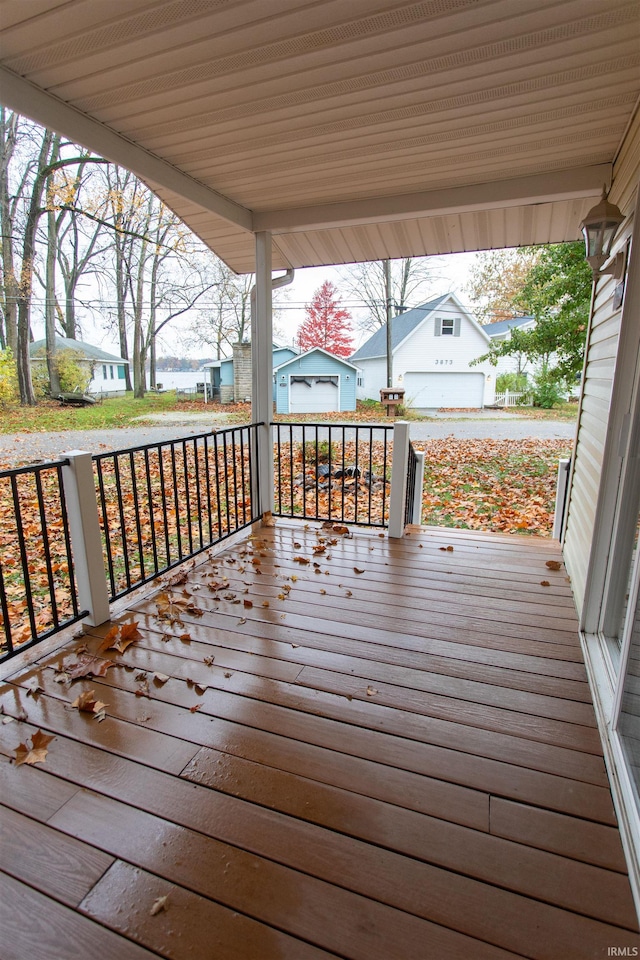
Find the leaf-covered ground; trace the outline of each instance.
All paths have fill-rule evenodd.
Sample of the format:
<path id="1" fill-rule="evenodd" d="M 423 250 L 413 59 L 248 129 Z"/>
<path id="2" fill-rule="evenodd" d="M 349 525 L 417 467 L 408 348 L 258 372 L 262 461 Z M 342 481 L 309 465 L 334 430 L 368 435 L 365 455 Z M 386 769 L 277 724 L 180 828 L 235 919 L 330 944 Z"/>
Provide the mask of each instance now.
<path id="1" fill-rule="evenodd" d="M 447 438 L 414 443 L 414 447 L 425 452 L 425 479 L 423 493 L 423 524 L 502 532 L 532 534 L 550 536 L 553 524 L 558 460 L 571 455 L 571 444 L 564 440 L 527 439 L 518 441 L 481 439 L 467 440 Z"/>
<path id="2" fill-rule="evenodd" d="M 192 447 L 174 464 L 165 450 L 162 465 L 156 454 L 125 456 L 117 478 L 107 460 L 100 479 L 106 502 L 101 522 L 112 565 L 114 594 L 144 578 L 149 571 L 175 561 L 177 553 L 189 553 L 249 521 L 251 514 L 248 449 L 221 448 L 208 455 L 208 481 L 203 447 L 198 450 L 197 470 Z M 550 536 L 553 522 L 558 460 L 570 455 L 570 445 L 560 440 L 461 440 L 448 438 L 414 443 L 426 453 L 422 522 L 429 525 Z M 0 627 L 8 613 L 16 644 L 53 628 L 56 615 L 63 621 L 72 614 L 69 562 L 61 513 L 57 472 L 49 467 L 39 475 L 43 498 L 40 503 L 34 475 L 21 474 L 13 487 L 10 477 L 0 478 L 0 569 L 5 591 L 5 610 L 0 609 Z M 276 513 L 303 518 L 331 519 L 335 522 L 383 524 L 388 518 L 390 482 L 391 445 L 376 440 L 331 444 L 331 463 L 328 462 L 328 444 L 280 444 L 280 467 L 276 474 Z M 20 507 L 20 521 L 16 523 L 16 500 Z"/>

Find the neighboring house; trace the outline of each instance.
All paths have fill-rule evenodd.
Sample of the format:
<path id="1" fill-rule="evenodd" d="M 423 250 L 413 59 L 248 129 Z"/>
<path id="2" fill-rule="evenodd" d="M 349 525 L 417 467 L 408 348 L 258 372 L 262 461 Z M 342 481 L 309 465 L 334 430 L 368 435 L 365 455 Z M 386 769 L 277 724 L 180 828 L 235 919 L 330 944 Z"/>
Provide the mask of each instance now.
<path id="1" fill-rule="evenodd" d="M 336 356 L 321 348 L 315 347 L 298 356 L 293 357 L 280 364 L 274 371 L 277 413 L 320 413 L 334 411 L 351 411 L 356 409 L 356 381 L 359 371 L 351 362 Z"/>
<path id="2" fill-rule="evenodd" d="M 80 365 L 88 367 L 91 377 L 87 390 L 88 393 L 116 395 L 124 393 L 126 381 L 125 370 L 129 364 L 128 360 L 109 353 L 88 343 L 78 340 L 55 336 L 56 351 L 70 350 L 83 356 L 78 360 Z M 46 363 L 45 351 L 47 342 L 43 339 L 31 343 L 29 349 L 32 365 Z"/>
<path id="3" fill-rule="evenodd" d="M 405 388 L 405 406 L 416 408 L 455 408 L 482 407 L 495 401 L 495 369 L 488 361 L 472 368 L 469 363 L 490 348 L 490 338 L 483 328 L 453 294 L 446 294 L 391 319 L 394 386 Z M 387 386 L 386 359 L 386 325 L 379 329 L 350 358 L 360 369 L 357 395 L 359 399 L 380 399 L 380 389 Z"/>
<path id="4" fill-rule="evenodd" d="M 224 403 L 250 401 L 252 393 L 251 354 L 251 344 L 247 342 L 233 344 L 233 357 L 209 362 L 203 365 L 203 370 L 208 371 L 207 387 L 209 396 L 212 400 Z M 284 347 L 273 343 L 273 368 L 296 356 L 298 352 L 291 347 Z M 272 399 L 276 399 L 275 386 Z"/>
<path id="5" fill-rule="evenodd" d="M 530 316 L 522 316 L 483 325 L 483 329 L 496 344 L 510 339 L 514 328 L 525 332 L 534 328 L 536 320 Z M 494 369 L 497 376 L 504 373 L 525 374 L 532 376 L 537 371 L 537 365 L 532 363 L 525 357 L 515 354 L 510 356 L 499 357 Z"/>

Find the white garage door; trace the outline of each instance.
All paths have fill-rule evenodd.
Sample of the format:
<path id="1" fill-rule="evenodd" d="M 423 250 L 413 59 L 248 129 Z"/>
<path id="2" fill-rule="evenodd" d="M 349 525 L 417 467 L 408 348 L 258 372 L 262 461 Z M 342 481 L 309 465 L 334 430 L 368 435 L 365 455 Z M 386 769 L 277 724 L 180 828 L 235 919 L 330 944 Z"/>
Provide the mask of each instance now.
<path id="1" fill-rule="evenodd" d="M 476 372 L 443 372 L 441 373 L 406 373 L 404 377 L 405 399 L 407 406 L 414 408 L 459 408 L 482 407 L 484 392 L 484 374 Z"/>
<path id="2" fill-rule="evenodd" d="M 339 410 L 339 388 L 337 376 L 309 376 L 301 377 L 291 377 L 289 409 L 291 413 L 320 413 Z"/>

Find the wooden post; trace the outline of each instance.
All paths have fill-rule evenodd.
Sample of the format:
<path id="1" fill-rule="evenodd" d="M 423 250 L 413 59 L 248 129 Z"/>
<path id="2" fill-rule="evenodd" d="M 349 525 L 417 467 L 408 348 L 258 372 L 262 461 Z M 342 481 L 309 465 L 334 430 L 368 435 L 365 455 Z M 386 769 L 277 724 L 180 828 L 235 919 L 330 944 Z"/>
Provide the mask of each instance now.
<path id="1" fill-rule="evenodd" d="M 274 469 L 272 432 L 273 402 L 272 289 L 272 257 L 271 234 L 266 232 L 256 233 L 256 306 L 251 318 L 252 364 L 252 422 L 264 424 L 257 429 L 256 475 L 258 480 L 259 494 L 258 513 L 270 515 L 273 509 L 274 495 L 273 475 Z"/>
<path id="2" fill-rule="evenodd" d="M 391 485 L 389 505 L 389 518 L 388 537 L 393 538 L 402 538 L 404 531 L 404 512 L 406 495 L 409 447 L 409 423 L 405 421 L 396 421 L 394 425 Z"/>
<path id="3" fill-rule="evenodd" d="M 62 467 L 62 471 L 77 585 L 79 606 L 89 611 L 86 621 L 95 626 L 110 620 L 108 588 L 105 570 L 91 453 L 75 450 L 63 454 L 70 462 Z"/>

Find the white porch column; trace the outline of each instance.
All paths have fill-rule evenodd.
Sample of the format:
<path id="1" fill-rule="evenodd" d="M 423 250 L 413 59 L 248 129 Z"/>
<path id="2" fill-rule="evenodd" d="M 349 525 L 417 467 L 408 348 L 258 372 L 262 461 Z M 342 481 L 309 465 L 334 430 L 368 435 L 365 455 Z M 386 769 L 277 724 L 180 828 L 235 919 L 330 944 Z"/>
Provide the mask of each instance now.
<path id="1" fill-rule="evenodd" d="M 258 455 L 256 463 L 259 480 L 259 502 L 258 507 L 260 514 L 271 513 L 274 500 L 273 477 L 274 464 L 271 422 L 273 413 L 272 306 L 272 257 L 271 234 L 267 232 L 256 233 L 256 308 L 252 316 L 251 342 L 252 346 L 252 422 L 265 424 L 258 429 Z"/>
<path id="2" fill-rule="evenodd" d="M 110 619 L 108 591 L 103 554 L 97 501 L 91 453 L 75 450 L 63 454 L 70 463 L 62 468 L 64 488 L 73 554 L 74 568 L 78 590 L 79 608 L 88 610 L 89 614 L 85 619 L 90 625 L 98 625 Z"/>

